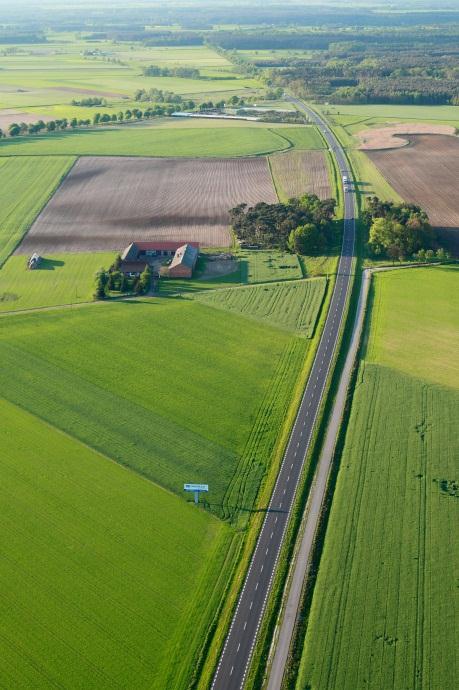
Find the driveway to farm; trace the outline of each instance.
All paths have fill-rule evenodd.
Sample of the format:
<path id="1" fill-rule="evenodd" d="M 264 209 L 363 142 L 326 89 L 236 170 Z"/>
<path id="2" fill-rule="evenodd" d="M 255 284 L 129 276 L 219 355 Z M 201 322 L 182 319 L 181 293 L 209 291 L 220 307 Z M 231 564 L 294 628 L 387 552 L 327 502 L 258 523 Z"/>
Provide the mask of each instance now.
<path id="1" fill-rule="evenodd" d="M 244 685 L 268 598 L 276 571 L 279 556 L 300 479 L 305 458 L 307 454 L 337 345 L 352 278 L 355 235 L 355 215 L 353 190 L 344 188 L 345 208 L 343 242 L 335 285 L 322 335 L 320 341 L 272 495 L 223 649 L 212 685 L 212 690 L 240 690 Z M 315 112 L 296 99 L 290 98 L 292 102 L 319 126 L 323 135 L 336 158 L 341 175 L 350 176 L 344 152 L 328 126 Z M 317 520 L 325 489 L 324 485 L 322 496 L 318 493 Z"/>

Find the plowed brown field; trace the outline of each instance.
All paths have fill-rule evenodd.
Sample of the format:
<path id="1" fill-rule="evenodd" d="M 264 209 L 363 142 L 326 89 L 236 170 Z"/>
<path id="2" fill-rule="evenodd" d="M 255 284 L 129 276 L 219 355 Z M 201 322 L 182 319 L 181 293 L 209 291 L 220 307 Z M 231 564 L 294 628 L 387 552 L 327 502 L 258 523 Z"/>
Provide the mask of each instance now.
<path id="1" fill-rule="evenodd" d="M 452 248 L 457 251 L 459 247 L 459 198 L 458 191 L 459 169 L 459 138 L 439 135 L 418 135 L 409 137 L 410 144 L 404 148 L 380 151 L 366 151 L 368 155 L 395 190 L 408 202 L 417 203 L 425 209 L 433 226 L 446 229 L 442 233 L 450 242 Z"/>
<path id="2" fill-rule="evenodd" d="M 277 155 L 270 157 L 271 168 L 280 196 L 286 199 L 300 196 L 306 193 L 314 193 L 321 199 L 329 198 L 332 194 L 325 155 L 322 151 L 293 151 Z"/>
<path id="3" fill-rule="evenodd" d="M 253 204 L 262 200 L 274 204 L 277 200 L 266 158 L 228 159 L 160 159 L 150 158 L 86 157 L 80 159 L 59 189 L 36 220 L 16 253 L 27 254 L 32 252 L 49 253 L 107 250 L 120 250 L 134 240 L 160 240 L 198 241 L 203 246 L 227 246 L 230 242 L 228 210 L 240 202 Z"/>

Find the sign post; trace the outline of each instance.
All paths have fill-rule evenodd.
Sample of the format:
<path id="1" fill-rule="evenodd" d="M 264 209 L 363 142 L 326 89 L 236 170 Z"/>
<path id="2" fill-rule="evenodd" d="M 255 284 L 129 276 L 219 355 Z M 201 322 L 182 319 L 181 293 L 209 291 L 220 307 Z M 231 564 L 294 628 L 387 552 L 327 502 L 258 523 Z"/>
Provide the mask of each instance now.
<path id="1" fill-rule="evenodd" d="M 198 504 L 199 500 L 199 494 L 202 492 L 208 492 L 209 488 L 207 484 L 184 484 L 184 490 L 189 492 L 193 492 L 194 494 L 194 500 L 195 504 Z"/>

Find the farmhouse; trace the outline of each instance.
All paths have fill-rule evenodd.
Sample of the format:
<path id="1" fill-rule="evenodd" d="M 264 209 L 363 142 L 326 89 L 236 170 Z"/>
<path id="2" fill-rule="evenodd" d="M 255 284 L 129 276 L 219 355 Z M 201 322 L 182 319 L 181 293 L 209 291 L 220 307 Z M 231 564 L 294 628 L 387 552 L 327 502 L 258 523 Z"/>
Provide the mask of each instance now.
<path id="1" fill-rule="evenodd" d="M 121 270 L 126 274 L 132 275 L 141 273 L 148 264 L 154 272 L 158 271 L 165 260 L 172 259 L 170 266 L 167 272 L 168 275 L 176 277 L 191 277 L 199 254 L 199 243 L 195 242 L 184 243 L 179 241 L 141 241 L 137 242 L 132 242 L 124 251 L 121 256 Z"/>

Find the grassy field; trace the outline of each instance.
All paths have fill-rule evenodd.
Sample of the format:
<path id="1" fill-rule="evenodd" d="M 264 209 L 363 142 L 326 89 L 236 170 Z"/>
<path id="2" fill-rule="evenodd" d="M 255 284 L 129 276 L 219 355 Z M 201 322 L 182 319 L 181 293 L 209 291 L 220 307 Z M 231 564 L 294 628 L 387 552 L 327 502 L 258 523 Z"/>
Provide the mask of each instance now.
<path id="1" fill-rule="evenodd" d="M 315 126 L 303 126 L 301 127 L 294 127 L 275 130 L 280 135 L 286 138 L 290 143 L 292 148 L 300 150 L 313 150 L 326 148 L 325 143 L 318 130 Z"/>
<path id="2" fill-rule="evenodd" d="M 66 157 L 52 158 L 48 157 L 36 158 L 14 158 L 0 159 L 0 188 L 2 192 L 0 208 L 0 266 L 18 244 L 42 208 L 51 196 L 74 162 L 74 158 Z"/>
<path id="3" fill-rule="evenodd" d="M 116 253 L 96 253 L 86 254 L 64 254 L 46 256 L 37 270 L 29 271 L 26 267 L 26 256 L 11 256 L 6 263 L 0 270 L 0 311 L 10 311 L 90 301 L 93 299 L 95 278 L 96 272 L 102 267 L 107 268 L 113 261 Z"/>
<path id="4" fill-rule="evenodd" d="M 275 131 L 270 129 L 249 127 L 243 128 L 209 127 L 205 129 L 195 128 L 156 128 L 138 127 L 67 132 L 36 137 L 23 137 L 0 142 L 0 155 L 32 155 L 36 156 L 51 155 L 111 155 L 158 156 L 162 157 L 185 156 L 214 157 L 253 155 L 261 154 L 284 149 L 289 147 L 289 142 Z"/>
<path id="5" fill-rule="evenodd" d="M 283 364 L 291 355 L 292 347 L 301 359 L 307 347 L 305 341 L 278 329 L 190 301 L 178 298 L 165 300 L 139 300 L 90 306 L 83 309 L 44 312 L 11 317 L 0 336 L 2 395 L 90 446 L 181 495 L 184 481 L 206 482 L 212 487 L 208 497 L 211 509 L 221 516 L 228 488 L 238 474 L 250 436 L 260 420 L 269 425 L 258 460 L 252 467 L 253 475 L 240 502 L 231 504 L 231 512 L 251 507 L 261 479 L 270 461 L 269 448 L 275 443 L 299 366 L 283 371 Z M 274 389 L 276 393 L 275 401 L 266 402 Z M 258 455 L 254 448 L 252 458 Z"/>
<path id="6" fill-rule="evenodd" d="M 401 202 L 402 200 L 398 193 L 394 190 L 367 155 L 363 151 L 355 150 L 348 150 L 349 159 L 350 158 L 357 181 L 355 185 L 357 192 L 362 198 L 375 195 L 384 200 L 392 200 L 396 202 Z"/>
<path id="7" fill-rule="evenodd" d="M 264 154 L 295 147 L 299 149 L 310 149 L 323 148 L 323 144 L 315 128 L 253 126 L 239 127 L 228 127 L 214 126 L 213 124 L 206 127 L 154 127 L 132 126 L 71 131 L 35 136 L 20 137 L 13 139 L 5 139 L 0 142 L 0 156 L 39 155 L 85 155 L 184 156 L 235 156 Z"/>
<path id="8" fill-rule="evenodd" d="M 326 281 L 323 277 L 310 280 L 235 288 L 202 293 L 196 298 L 202 303 L 220 309 L 238 314 L 311 338 L 313 334 L 325 293 Z"/>
<path id="9" fill-rule="evenodd" d="M 458 267 L 408 270 L 377 276 L 368 343 L 360 368 L 316 588 L 314 593 L 297 689 L 352 690 L 359 688 L 396 690 L 407 688 L 453 690 L 457 684 L 459 637 L 456 623 L 459 612 L 457 592 L 458 552 L 454 545 L 459 506 L 458 472 L 459 442 L 457 411 L 459 407 L 458 328 Z"/>
<path id="10" fill-rule="evenodd" d="M 258 283 L 283 280 L 291 280 L 303 277 L 300 265 L 296 255 L 274 250 L 241 250 L 238 254 L 241 266 L 243 280 L 240 282 L 253 283 Z"/>
<path id="11" fill-rule="evenodd" d="M 0 431 L 1 454 L 2 552 L 0 583 L 2 594 L 2 614 L 0 650 L 0 673 L 5 686 L 30 688 L 73 687 L 98 688 L 132 687 L 134 677 L 136 688 L 186 688 L 193 666 L 193 659 L 209 625 L 224 584 L 222 574 L 226 572 L 225 555 L 231 548 L 232 531 L 203 510 L 197 510 L 175 496 L 131 473 L 6 401 L 0 400 L 2 423 Z M 194 635 L 183 636 L 193 625 Z"/>

